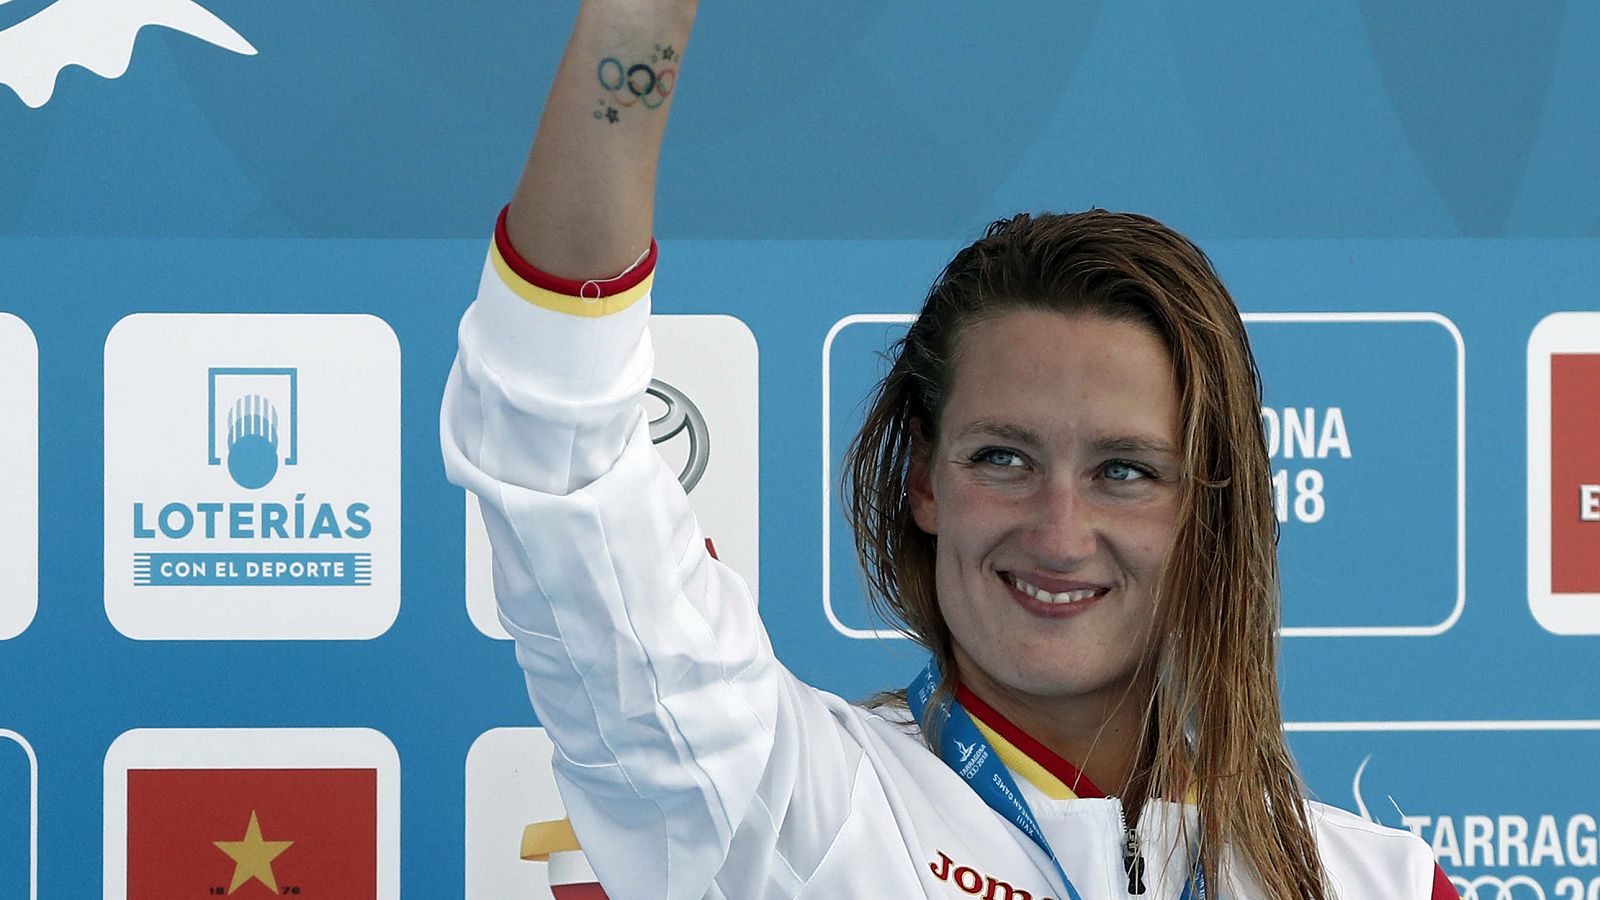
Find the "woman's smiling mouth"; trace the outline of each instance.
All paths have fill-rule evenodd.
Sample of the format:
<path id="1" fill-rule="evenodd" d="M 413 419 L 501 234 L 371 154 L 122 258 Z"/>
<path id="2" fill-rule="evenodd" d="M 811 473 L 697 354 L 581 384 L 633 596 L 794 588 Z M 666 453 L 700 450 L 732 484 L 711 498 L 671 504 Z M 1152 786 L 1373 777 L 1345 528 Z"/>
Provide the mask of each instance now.
<path id="1" fill-rule="evenodd" d="M 1053 617 L 1077 611 L 1099 597 L 1109 592 L 1109 587 L 1079 582 L 1069 582 L 1032 576 L 1021 576 L 1011 572 L 1000 571 L 999 575 L 1012 594 L 1024 607 L 1037 614 Z M 1047 588 L 1060 588 L 1053 591 Z"/>

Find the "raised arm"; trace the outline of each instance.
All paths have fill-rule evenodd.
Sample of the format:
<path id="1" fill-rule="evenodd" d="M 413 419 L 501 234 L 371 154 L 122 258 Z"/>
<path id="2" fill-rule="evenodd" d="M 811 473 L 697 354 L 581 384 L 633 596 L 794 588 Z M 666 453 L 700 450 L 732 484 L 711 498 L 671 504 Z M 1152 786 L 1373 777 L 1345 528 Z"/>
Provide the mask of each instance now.
<path id="1" fill-rule="evenodd" d="M 846 826 L 894 840 L 894 826 L 853 815 L 855 793 L 875 784 L 864 772 L 864 725 L 848 705 L 799 683 L 777 663 L 743 579 L 711 556 L 679 480 L 655 450 L 641 403 L 653 373 L 649 328 L 655 259 L 650 242 L 656 160 L 694 5 L 693 0 L 587 0 L 559 70 L 521 183 L 487 255 L 477 298 L 465 315 L 441 414 L 441 448 L 448 476 L 477 495 L 491 542 L 499 619 L 513 638 L 537 716 L 555 745 L 555 774 L 577 835 L 611 897 L 669 900 L 788 896 L 822 864 L 837 841 L 861 842 Z"/>
<path id="2" fill-rule="evenodd" d="M 682 56 L 696 11 L 696 0 L 585 0 L 545 106 L 532 149 L 509 208 L 506 223 L 511 243 L 526 260 L 551 275 L 577 280 L 615 275 L 633 264 L 650 243 L 658 159 Z"/>

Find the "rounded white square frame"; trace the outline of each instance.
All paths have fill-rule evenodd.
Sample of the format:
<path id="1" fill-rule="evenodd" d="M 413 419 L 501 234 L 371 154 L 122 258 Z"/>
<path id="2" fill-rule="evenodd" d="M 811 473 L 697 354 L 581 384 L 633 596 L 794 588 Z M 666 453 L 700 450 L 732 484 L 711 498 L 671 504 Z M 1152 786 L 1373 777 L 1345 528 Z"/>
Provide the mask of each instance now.
<path id="1" fill-rule="evenodd" d="M 122 635 L 139 640 L 361 640 L 382 636 L 398 617 L 401 593 L 400 347 L 394 332 L 383 319 L 368 314 L 140 314 L 125 317 L 112 328 L 105 341 L 105 610 L 112 624 Z M 315 366 L 326 384 L 334 383 L 362 403 L 333 409 L 312 398 L 300 404 L 317 431 L 367 430 L 357 436 L 376 450 L 370 457 L 331 463 L 316 458 L 314 434 L 303 440 L 298 477 L 331 495 L 353 480 L 369 482 L 376 530 L 358 549 L 372 556 L 371 584 L 360 586 L 134 586 L 132 559 L 143 547 L 128 536 L 129 512 L 147 484 L 181 481 L 159 461 L 160 452 L 143 450 L 138 439 L 172 441 L 174 428 L 155 436 L 139 416 L 155 403 L 139 391 L 153 385 L 170 392 L 192 391 L 199 366 L 293 367 L 300 371 Z M 196 493 L 189 485 L 205 479 L 204 439 L 179 448 L 185 470 L 196 470 L 176 489 Z M 148 499 L 248 500 L 242 492 L 228 496 L 153 496 Z M 316 552 L 298 540 L 289 540 L 275 550 Z M 195 403 L 185 424 L 204 423 L 204 406 Z M 215 549 L 190 540 L 181 550 L 200 552 Z M 176 359 L 193 369 L 181 375 L 167 365 Z M 299 475 L 315 468 L 325 471 L 314 476 Z"/>
<path id="2" fill-rule="evenodd" d="M 30 743 L 20 734 L 10 729 L 0 728 L 0 739 L 13 741 L 22 749 L 29 762 L 29 866 L 28 877 L 29 891 L 28 896 L 29 900 L 37 900 L 38 840 L 38 762 L 36 754 Z"/>
<path id="3" fill-rule="evenodd" d="M 1387 626 L 1352 625 L 1332 626 L 1287 626 L 1280 629 L 1282 637 L 1424 637 L 1441 635 L 1455 626 L 1466 609 L 1466 369 L 1464 339 L 1454 322 L 1442 314 L 1426 311 L 1386 312 L 1330 312 L 1261 312 L 1241 314 L 1244 323 L 1423 323 L 1439 326 L 1450 336 L 1455 348 L 1456 487 L 1455 510 L 1456 537 L 1454 601 L 1450 612 L 1439 622 L 1411 625 Z M 837 320 L 824 338 L 821 363 L 822 561 L 821 586 L 823 611 L 830 626 L 843 637 L 860 640 L 884 640 L 907 639 L 910 635 L 893 628 L 856 628 L 841 621 L 832 604 L 831 516 L 833 497 L 831 402 L 831 359 L 833 342 L 844 329 L 859 324 L 912 324 L 915 314 L 890 314 L 853 314 Z"/>
<path id="4" fill-rule="evenodd" d="M 1600 634 L 1600 593 L 1555 593 L 1552 589 L 1551 558 L 1551 452 L 1551 355 L 1562 353 L 1600 354 L 1600 312 L 1558 312 L 1547 316 L 1537 324 L 1530 335 L 1527 352 L 1527 586 L 1530 611 L 1537 622 L 1550 633 L 1566 635 Z"/>
<path id="5" fill-rule="evenodd" d="M 731 315 L 652 315 L 650 323 L 658 377 L 687 394 L 714 427 L 709 464 L 690 496 L 701 528 L 712 540 L 720 560 L 740 574 L 754 599 L 759 600 L 759 350 L 753 334 L 743 321 Z M 492 549 L 476 495 L 465 491 L 465 595 L 468 617 L 481 634 L 499 640 L 512 640 L 498 619 L 493 583 Z"/>
<path id="6" fill-rule="evenodd" d="M 400 892 L 400 765 L 395 745 L 382 733 L 369 728 L 199 728 L 195 729 L 133 729 L 118 736 L 107 750 L 104 766 L 103 893 L 105 900 L 127 900 L 127 776 L 129 769 L 246 769 L 349 768 L 374 769 L 377 773 L 377 900 L 398 900 Z"/>
<path id="7" fill-rule="evenodd" d="M 38 348 L 34 334 L 23 320 L 9 313 L 0 313 L 0 420 L 7 424 L 0 432 L 0 508 L 7 512 L 0 520 L 0 607 L 0 640 L 14 638 L 26 630 L 36 616 L 38 601 Z"/>
<path id="8" fill-rule="evenodd" d="M 501 727 L 484 732 L 471 745 L 465 763 L 465 900 L 517 897 L 526 900 L 552 900 L 546 863 L 520 860 L 521 830 L 528 824 L 565 818 L 565 809 L 557 789 L 551 765 L 554 747 L 543 727 Z"/>

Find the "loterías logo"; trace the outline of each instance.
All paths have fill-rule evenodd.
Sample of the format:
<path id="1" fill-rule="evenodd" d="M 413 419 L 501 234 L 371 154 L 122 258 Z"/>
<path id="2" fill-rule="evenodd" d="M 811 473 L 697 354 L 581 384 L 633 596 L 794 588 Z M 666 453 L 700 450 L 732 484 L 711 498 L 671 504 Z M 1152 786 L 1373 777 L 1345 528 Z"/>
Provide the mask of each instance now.
<path id="1" fill-rule="evenodd" d="M 240 487 L 254 490 L 266 486 L 277 473 L 281 461 L 284 466 L 296 466 L 298 443 L 298 371 L 293 368 L 223 368 L 210 369 L 208 380 L 209 431 L 208 464 L 215 466 L 225 463 L 229 474 Z M 224 429 L 218 429 L 219 379 L 222 383 L 222 396 L 225 412 Z M 280 438 L 280 407 L 286 411 Z"/>
<path id="2" fill-rule="evenodd" d="M 75 64 L 108 79 L 120 78 L 129 68 L 138 34 L 148 25 L 172 29 L 241 55 L 256 55 L 257 49 L 225 22 L 193 0 L 57 0 L 32 15 L 0 31 L 0 82 L 9 86 L 28 107 L 41 108 L 52 98 L 60 72 Z M 12 0 L 0 0 L 1 7 Z"/>
<path id="3" fill-rule="evenodd" d="M 132 504 L 134 539 L 182 542 L 198 533 L 211 540 L 247 541 L 250 550 L 239 552 L 198 552 L 186 550 L 135 554 L 134 585 L 207 586 L 269 585 L 281 588 L 319 586 L 363 586 L 371 584 L 371 553 L 347 551 L 372 535 L 372 507 L 369 502 L 316 500 L 298 491 L 291 500 L 229 499 Z M 299 401 L 298 370 L 291 367 L 211 367 L 207 379 L 208 465 L 224 466 L 235 486 L 254 492 L 272 483 L 280 467 L 298 463 Z M 263 551 L 273 540 L 313 542 L 319 547 L 336 546 L 345 552 Z"/>
<path id="4" fill-rule="evenodd" d="M 137 316 L 121 321 L 106 342 L 106 605 L 113 623 L 128 636 L 157 639 L 347 639 L 377 636 L 392 622 L 398 606 L 399 535 L 398 348 L 382 320 L 365 316 Z"/>

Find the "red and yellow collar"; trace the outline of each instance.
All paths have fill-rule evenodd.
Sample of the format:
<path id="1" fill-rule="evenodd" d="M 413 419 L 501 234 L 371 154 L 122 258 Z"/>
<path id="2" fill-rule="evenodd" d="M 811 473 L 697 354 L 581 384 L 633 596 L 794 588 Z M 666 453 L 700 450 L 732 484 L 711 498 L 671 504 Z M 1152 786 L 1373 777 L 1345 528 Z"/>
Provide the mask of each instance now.
<path id="1" fill-rule="evenodd" d="M 1075 766 L 1023 731 L 980 699 L 963 685 L 957 685 L 956 698 L 1005 765 L 1052 799 L 1102 798 L 1107 796 Z"/>

